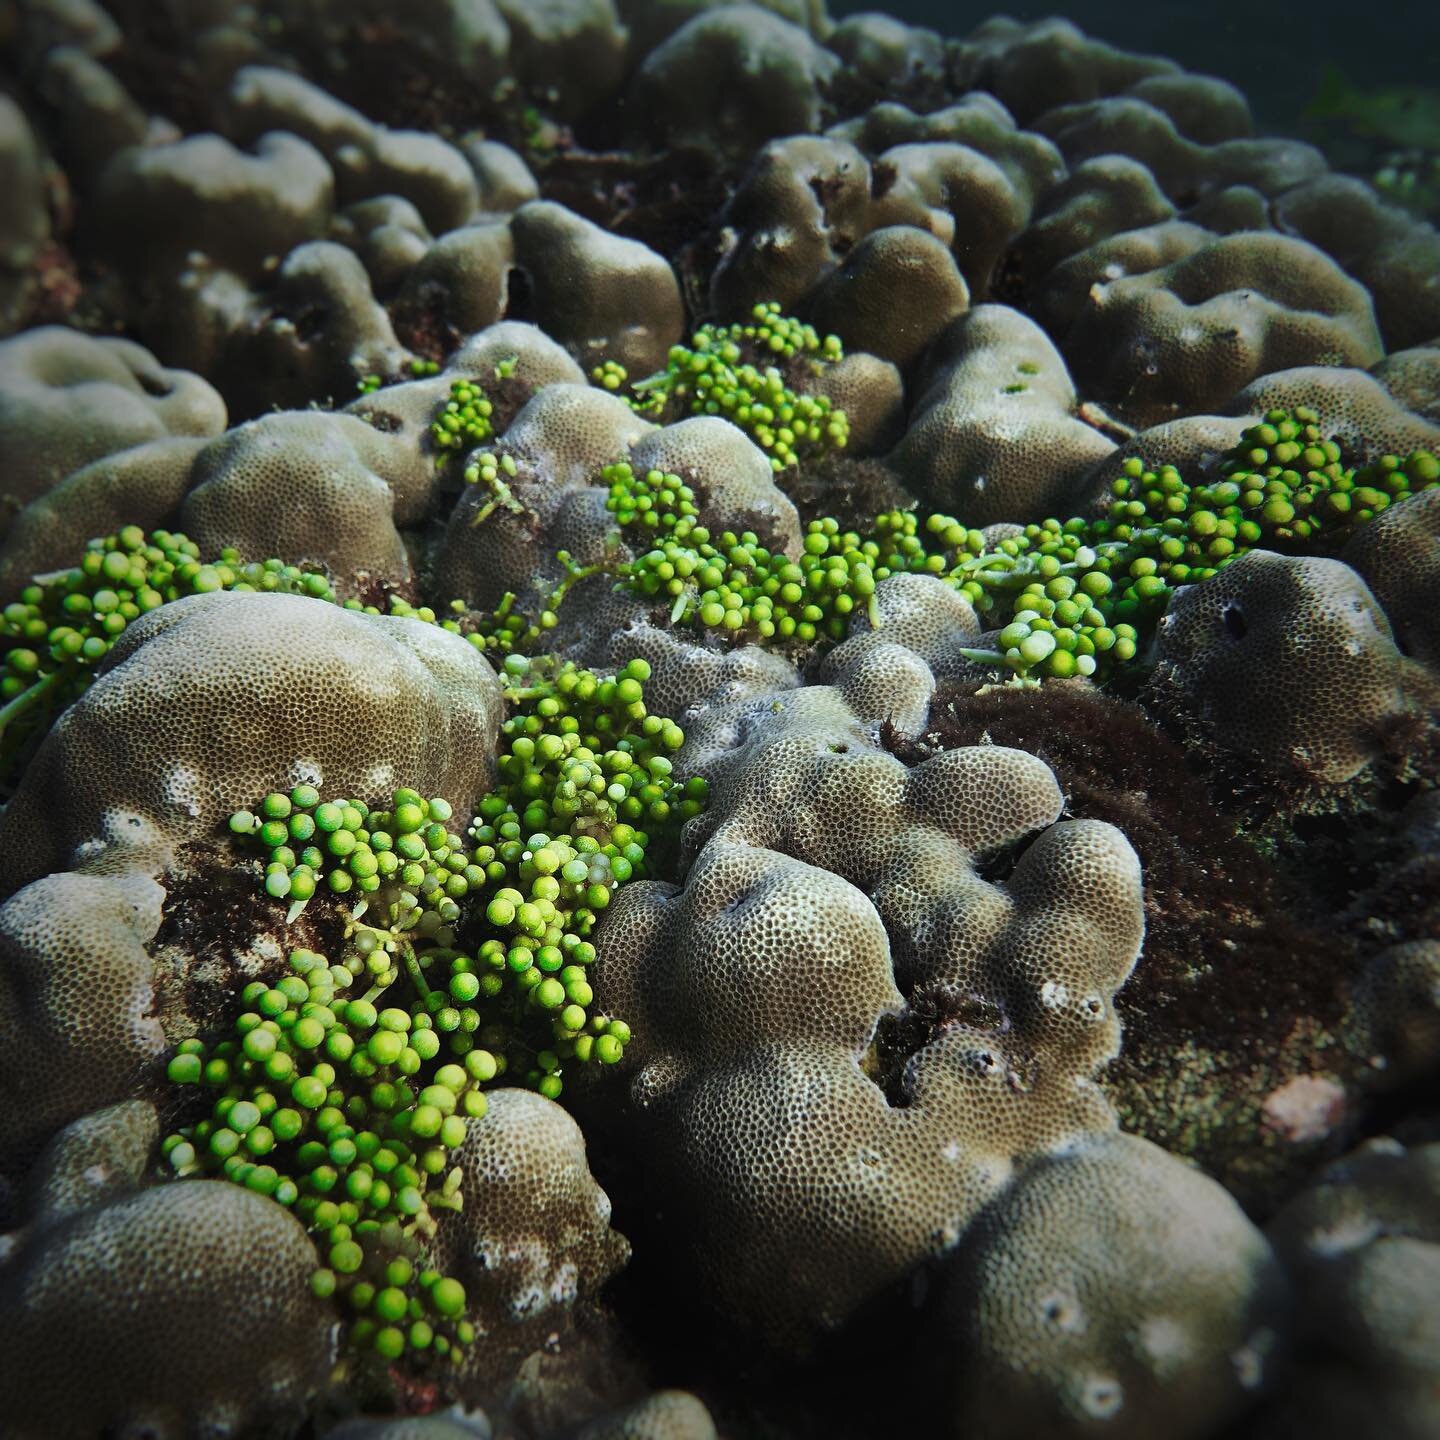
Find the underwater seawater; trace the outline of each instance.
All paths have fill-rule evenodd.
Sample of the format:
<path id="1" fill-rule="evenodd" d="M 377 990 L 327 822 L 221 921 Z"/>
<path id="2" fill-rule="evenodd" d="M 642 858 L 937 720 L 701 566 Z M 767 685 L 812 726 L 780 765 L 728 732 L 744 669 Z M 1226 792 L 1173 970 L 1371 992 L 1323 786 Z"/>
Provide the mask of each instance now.
<path id="1" fill-rule="evenodd" d="M 1440 16 L 1397 5 L 1020 8 L 1007 17 L 921 0 L 890 13 L 822 0 L 0 0 L 0 1440 L 1436 1440 L 1440 1425 Z"/>

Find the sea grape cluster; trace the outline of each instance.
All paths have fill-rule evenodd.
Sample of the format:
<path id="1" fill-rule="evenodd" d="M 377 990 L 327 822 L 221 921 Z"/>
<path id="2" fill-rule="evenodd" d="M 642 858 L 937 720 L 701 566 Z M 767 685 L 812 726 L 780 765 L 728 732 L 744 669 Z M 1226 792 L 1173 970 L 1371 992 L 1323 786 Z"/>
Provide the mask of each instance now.
<path id="1" fill-rule="evenodd" d="M 442 461 L 451 453 L 471 449 L 485 442 L 494 432 L 492 423 L 493 405 L 482 389 L 472 379 L 459 378 L 452 381 L 448 397 L 439 407 L 430 427 L 431 436 Z"/>
<path id="2" fill-rule="evenodd" d="M 1148 471 L 1137 458 L 1125 462 L 1106 517 L 1045 520 L 977 555 L 961 559 L 948 573 L 983 615 L 1004 619 L 995 650 L 970 652 L 975 659 L 1004 665 L 1021 676 L 1103 675 L 1114 662 L 1133 660 L 1143 636 L 1164 612 L 1175 587 L 1204 581 L 1252 548 L 1308 553 L 1336 550 L 1353 528 L 1413 493 L 1440 484 L 1440 460 L 1424 451 L 1403 459 L 1388 455 L 1359 470 L 1345 465 L 1337 442 L 1321 437 L 1316 414 L 1302 408 L 1293 413 L 1277 410 L 1243 432 L 1239 443 L 1220 461 L 1215 481 L 1191 484 L 1171 465 Z M 960 541 L 957 527 L 945 517 L 931 516 L 926 528 L 953 549 Z"/>
<path id="3" fill-rule="evenodd" d="M 230 818 L 231 833 L 263 850 L 265 892 L 288 905 L 287 923 L 294 921 L 319 891 L 347 899 L 345 956 L 363 959 L 376 986 L 403 985 L 417 1014 L 428 1009 L 450 1052 L 461 1058 L 481 1039 L 500 1055 L 500 1068 L 554 1098 L 560 1093 L 561 1060 L 609 1059 L 614 1046 L 594 1044 L 593 1036 L 606 1033 L 623 1045 L 623 1028 L 588 1012 L 593 997 L 583 975 L 595 956 L 587 937 L 615 888 L 642 873 L 652 836 L 672 832 L 704 804 L 704 781 L 677 782 L 669 756 L 684 743 L 675 722 L 648 713 L 642 696 L 650 667 L 635 659 L 610 680 L 572 666 L 511 656 L 505 666 L 515 713 L 505 722 L 498 788 L 481 798 L 465 838 L 445 828 L 454 813 L 447 801 L 400 788 L 386 810 L 347 798 L 324 800 L 312 785 L 274 793 Z"/>
<path id="4" fill-rule="evenodd" d="M 626 463 L 606 467 L 610 509 L 624 538 L 651 546 L 617 568 L 620 585 L 668 605 L 670 622 L 765 645 L 803 646 L 843 638 L 856 611 L 873 612 L 874 585 L 895 573 L 931 573 L 957 588 L 993 628 L 993 646 L 964 652 L 978 662 L 1007 668 L 1020 678 L 1105 677 L 1115 665 L 1134 660 L 1177 586 L 1203 581 L 1253 547 L 1310 551 L 1335 548 L 1353 528 L 1415 492 L 1440 484 L 1440 461 L 1427 452 L 1385 457 L 1360 470 L 1345 466 L 1335 440 L 1321 438 L 1314 413 L 1272 411 L 1223 458 L 1213 482 L 1192 485 L 1171 465 L 1147 471 L 1139 460 L 1126 461 L 1106 517 L 1036 522 L 993 542 L 947 515 L 892 511 L 877 517 L 869 535 L 842 530 L 833 518 L 810 522 L 799 558 L 773 553 L 751 533 L 712 535 L 700 522 L 695 494 L 676 476 L 653 471 L 638 477 Z"/>
<path id="5" fill-rule="evenodd" d="M 614 393 L 625 387 L 628 381 L 628 372 L 625 366 L 614 360 L 607 360 L 592 368 L 590 378 L 598 387 Z"/>
<path id="6" fill-rule="evenodd" d="M 272 558 L 246 563 L 228 547 L 214 561 L 202 561 L 197 543 L 180 533 L 161 529 L 148 533 L 133 525 L 91 542 L 77 567 L 36 579 L 0 611 L 0 785 L 22 768 L 25 759 L 59 714 L 89 686 L 99 663 L 125 628 L 141 615 L 182 596 L 222 591 L 298 594 L 334 604 L 342 603 L 324 572 Z M 400 595 L 390 594 L 384 609 L 353 598 L 343 601 L 345 608 L 420 620 L 464 634 L 478 648 L 485 649 L 502 621 L 480 616 L 462 626 L 454 605 L 443 621 L 429 606 L 412 606 Z"/>
<path id="7" fill-rule="evenodd" d="M 384 1005 L 388 959 L 381 949 L 366 954 L 356 945 L 339 965 L 305 948 L 291 951 L 288 974 L 273 985 L 258 980 L 245 987 L 231 1036 L 212 1044 L 197 1038 L 182 1043 L 167 1069 L 177 1086 L 198 1086 L 215 1097 L 205 1118 L 168 1136 L 161 1150 L 175 1175 L 219 1175 L 289 1207 L 312 1233 L 322 1262 L 311 1279 L 318 1296 L 339 1295 L 355 1314 L 348 1335 L 357 1348 L 393 1361 L 408 1349 L 453 1357 L 474 1338 L 462 1284 L 416 1264 L 440 1210 L 461 1208 L 460 1175 L 451 1155 L 465 1140 L 467 1120 L 484 1116 L 487 1103 L 480 1087 L 499 1074 L 501 1061 L 478 1046 L 440 1064 L 446 1049 L 436 1014 L 423 1006 Z"/>
<path id="8" fill-rule="evenodd" d="M 419 379 L 428 378 L 439 373 L 440 367 L 438 361 L 415 358 L 409 362 L 407 379 Z M 374 394 L 388 383 L 397 383 L 379 374 L 372 373 L 362 377 L 357 383 L 357 391 L 362 395 Z"/>
<path id="9" fill-rule="evenodd" d="M 639 412 L 657 419 L 685 414 L 723 416 L 745 431 L 766 454 L 777 473 L 823 453 L 845 447 L 848 436 L 848 417 L 824 395 L 809 393 L 803 386 L 820 374 L 824 366 L 843 359 L 843 349 L 837 336 L 820 337 L 810 325 L 780 314 L 778 302 L 757 303 L 748 322 L 729 326 L 705 325 L 695 332 L 689 345 L 672 346 L 664 370 L 632 383 L 632 403 Z M 615 370 L 603 370 L 596 380 L 605 388 L 618 389 L 624 378 Z"/>
<path id="10" fill-rule="evenodd" d="M 273 898 L 293 901 L 288 919 L 293 921 L 323 882 L 331 893 L 373 895 L 387 886 L 398 886 L 406 912 L 428 910 L 432 917 L 426 938 L 459 916 L 454 901 L 484 877 L 465 870 L 462 842 L 444 829 L 453 812 L 442 798 L 426 800 L 407 788 L 393 792 L 391 811 L 369 810 L 363 802 L 345 800 L 322 801 L 315 787 L 301 784 L 287 796 L 276 792 L 264 797 L 257 814 L 245 809 L 230 816 L 229 829 L 237 836 L 255 837 L 267 852 L 265 890 Z M 419 923 L 407 917 L 406 932 Z"/>
<path id="11" fill-rule="evenodd" d="M 703 808 L 705 781 L 678 782 L 670 758 L 685 738 L 675 722 L 649 713 L 643 701 L 649 665 L 634 659 L 610 679 L 568 664 L 510 656 L 504 665 L 511 705 L 496 789 L 482 798 L 464 838 L 447 827 L 455 811 L 445 799 L 397 788 L 385 809 L 297 784 L 229 817 L 234 841 L 261 852 L 265 893 L 286 905 L 289 925 L 320 895 L 339 908 L 343 940 L 335 957 L 294 948 L 285 978 L 246 986 L 231 1034 L 184 1042 L 168 1067 L 171 1081 L 215 1094 L 208 1115 L 169 1137 L 164 1152 L 175 1174 L 217 1174 L 290 1206 L 314 1235 L 324 1263 L 314 1278 L 318 1294 L 341 1294 L 356 1315 L 350 1337 L 362 1349 L 392 1360 L 408 1350 L 453 1355 L 473 1338 L 461 1285 L 417 1264 L 438 1212 L 462 1207 L 461 1172 L 451 1157 L 487 1106 L 483 1088 L 503 1076 L 558 1099 L 566 1064 L 617 1064 L 631 1033 L 623 1020 L 593 1011 L 591 931 L 617 887 L 646 873 L 647 854 L 658 838 L 672 845 L 680 824 Z"/>
<path id="12" fill-rule="evenodd" d="M 337 598 L 326 575 L 275 559 L 243 564 L 235 551 L 226 548 L 213 562 L 201 561 L 199 547 L 185 535 L 161 529 L 148 534 L 133 524 L 108 537 L 91 540 L 78 566 L 36 579 L 0 612 L 0 649 L 5 653 L 0 671 L 0 782 L 19 770 L 23 758 L 61 712 L 90 685 L 94 669 L 128 625 L 143 614 L 182 596 L 222 590 L 275 592 L 306 595 L 334 602 Z"/>
<path id="13" fill-rule="evenodd" d="M 1313 411 L 1272 412 L 1246 432 L 1206 480 L 1192 484 L 1171 465 L 1148 470 L 1137 460 L 1126 461 L 1105 517 L 1044 520 L 994 543 L 947 515 L 886 511 L 864 535 L 827 518 L 810 522 L 798 558 L 771 551 L 752 532 L 711 534 L 701 522 L 695 492 L 677 476 L 614 463 L 601 472 L 619 535 L 639 552 L 630 560 L 582 566 L 560 551 L 564 575 L 532 617 L 508 593 L 493 612 L 473 615 L 457 600 L 443 613 L 389 595 L 385 610 L 350 599 L 346 607 L 416 619 L 459 633 L 478 648 L 501 656 L 537 652 L 573 585 L 607 568 L 622 586 L 667 607 L 670 621 L 732 640 L 801 648 L 843 639 L 857 610 L 872 612 L 875 584 L 895 573 L 935 574 L 960 590 L 993 629 L 994 648 L 972 650 L 970 658 L 1009 669 L 1020 678 L 1099 677 L 1136 657 L 1176 586 L 1200 582 L 1255 546 L 1297 553 L 1331 553 L 1360 525 L 1407 497 L 1440 484 L 1440 460 L 1427 451 L 1381 458 L 1360 469 L 1347 465 L 1335 439 L 1323 437 Z M 89 684 L 94 667 L 132 618 L 182 595 L 217 589 L 283 591 L 340 603 L 325 575 L 273 559 L 245 564 L 230 549 L 208 564 L 184 535 L 131 527 L 91 543 L 78 567 L 34 582 L 0 613 L 4 671 L 0 678 L 0 778 L 12 773 L 59 713 Z M 511 457 L 478 450 L 469 457 L 463 479 L 491 491 L 477 520 L 499 507 L 520 508 L 506 482 L 517 473 Z M 455 419 L 468 405 L 489 406 L 472 382 L 457 381 L 445 413 Z M 778 319 L 767 343 L 807 354 L 791 322 Z M 483 419 L 478 412 L 444 432 L 453 439 Z"/>
<path id="14" fill-rule="evenodd" d="M 352 597 L 342 602 L 324 572 L 272 558 L 243 564 L 234 550 L 225 548 L 214 561 L 202 561 L 197 543 L 177 532 L 128 526 L 113 535 L 91 541 L 77 567 L 33 580 L 14 602 L 0 609 L 0 791 L 20 769 L 59 714 L 90 685 L 96 667 L 130 622 L 158 606 L 184 596 L 218 590 L 297 594 L 374 615 L 384 614 L 433 624 L 460 635 L 479 650 L 503 653 L 532 649 L 556 622 L 555 610 L 574 581 L 591 572 L 572 566 L 535 621 L 515 610 L 516 597 L 508 594 L 492 613 L 471 613 L 460 600 L 439 611 L 388 593 L 383 607 Z M 481 455 L 466 470 L 470 480 L 502 462 Z"/>
<path id="15" fill-rule="evenodd" d="M 770 551 L 750 532 L 714 537 L 699 522 L 693 491 L 676 476 L 653 471 L 638 477 L 628 465 L 617 463 L 603 473 L 611 488 L 608 504 L 626 538 L 654 535 L 660 542 L 619 567 L 620 583 L 638 594 L 669 603 L 670 621 L 765 644 L 809 645 L 843 638 L 857 609 L 873 614 L 875 584 L 897 573 L 931 574 L 953 583 L 984 615 L 1006 606 L 1011 619 L 1050 639 L 1012 632 L 1022 672 L 1047 662 L 1045 674 L 1095 674 L 1095 656 L 1117 651 L 1115 659 L 1130 659 L 1135 653 L 1135 630 L 1124 621 L 1116 631 L 1093 602 L 1110 588 L 1104 574 L 1077 581 L 1072 571 L 1099 563 L 1075 533 L 1085 522 L 1030 527 L 1024 535 L 988 548 L 982 534 L 940 514 L 929 517 L 922 527 L 915 513 L 895 510 L 877 516 L 871 534 L 843 531 L 833 517 L 809 522 L 798 558 Z"/>
<path id="16" fill-rule="evenodd" d="M 522 508 L 511 492 L 507 481 L 516 477 L 518 469 L 514 460 L 509 454 L 496 455 L 488 450 L 473 454 L 463 473 L 465 484 L 482 485 L 489 491 L 491 498 L 480 506 L 471 520 L 472 527 L 480 525 L 500 506 L 520 513 Z"/>
<path id="17" fill-rule="evenodd" d="M 499 760 L 501 787 L 481 804 L 472 833 L 481 846 L 493 844 L 492 829 L 501 842 L 501 859 L 519 836 L 506 833 L 512 824 L 548 834 L 570 834 L 576 850 L 596 856 L 591 865 L 609 869 L 615 885 L 641 874 L 653 838 L 672 839 L 679 825 L 699 812 L 708 796 L 705 780 L 694 776 L 682 784 L 674 777 L 671 757 L 685 743 L 682 729 L 670 719 L 647 712 L 643 689 L 651 674 L 647 661 L 633 658 L 610 680 L 567 662 L 509 656 L 503 668 L 513 687 L 506 694 L 517 709 L 501 726 L 508 750 Z M 609 898 L 591 894 L 588 908 L 604 908 Z M 502 799 L 507 809 L 495 810 Z"/>
<path id="18" fill-rule="evenodd" d="M 635 659 L 610 679 L 570 666 L 510 656 L 504 666 L 512 706 L 495 790 L 482 798 L 465 838 L 446 828 L 455 811 L 444 799 L 397 788 L 384 809 L 350 798 L 324 799 L 312 784 L 270 794 L 228 819 L 231 837 L 262 855 L 265 894 L 287 905 L 291 924 L 317 896 L 340 909 L 342 947 L 332 959 L 305 948 L 292 949 L 285 978 L 248 984 L 229 1035 L 185 1041 L 167 1068 L 171 1082 L 213 1095 L 207 1114 L 168 1137 L 163 1151 L 174 1175 L 220 1175 L 289 1207 L 312 1233 L 323 1263 L 313 1277 L 318 1296 L 340 1295 L 354 1313 L 350 1341 L 390 1362 L 409 1351 L 453 1357 L 474 1339 L 461 1284 L 420 1264 L 438 1212 L 462 1208 L 461 1171 L 453 1160 L 471 1121 L 485 1115 L 484 1087 L 503 1076 L 559 1098 L 566 1063 L 618 1064 L 630 1035 L 626 1022 L 595 1011 L 586 969 L 596 958 L 589 934 L 617 887 L 644 873 L 649 847 L 703 807 L 707 785 L 675 780 L 669 756 L 685 742 L 679 726 L 644 707 L 648 665 Z"/>
<path id="19" fill-rule="evenodd" d="M 1368 522 L 1393 504 L 1440 482 L 1440 460 L 1428 452 L 1418 450 L 1403 458 L 1389 454 L 1359 469 L 1345 466 L 1338 443 L 1323 437 L 1315 412 L 1299 406 L 1293 412 L 1271 411 L 1260 424 L 1248 428 L 1220 467 L 1220 483 L 1196 487 L 1185 508 L 1196 516 L 1209 512 L 1214 518 L 1213 533 L 1228 524 L 1236 525 L 1242 537 L 1276 550 L 1336 550 L 1355 526 Z M 1155 517 L 1147 498 L 1147 516 Z"/>
<path id="20" fill-rule="evenodd" d="M 810 644 L 820 639 L 841 639 L 856 607 L 868 605 L 877 581 L 901 570 L 925 569 L 937 573 L 944 567 L 915 542 L 915 517 L 897 510 L 877 518 L 874 536 L 863 538 L 829 518 L 808 524 L 802 555 L 794 560 L 761 544 L 753 532 L 712 534 L 700 523 L 693 490 L 677 476 L 653 470 L 639 477 L 628 464 L 618 463 L 603 470 L 611 491 L 607 503 L 627 541 L 654 537 L 659 543 L 619 566 L 620 583 L 637 593 L 668 603 L 671 624 L 689 624 L 763 642 Z"/>

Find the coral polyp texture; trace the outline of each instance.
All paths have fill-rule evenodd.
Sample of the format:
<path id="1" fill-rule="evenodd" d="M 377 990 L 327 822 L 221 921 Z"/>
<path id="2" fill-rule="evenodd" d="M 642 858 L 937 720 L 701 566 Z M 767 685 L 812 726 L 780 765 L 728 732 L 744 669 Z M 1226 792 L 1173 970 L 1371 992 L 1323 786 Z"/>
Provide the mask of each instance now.
<path id="1" fill-rule="evenodd" d="M 1071 21 L 991 19 L 953 35 L 874 11 L 831 16 L 822 0 L 583 0 L 156 6 L 133 0 L 16 0 L 0 30 L 0 1354 L 0 1431 L 66 1440 L 696 1440 L 919 1434 L 958 1440 L 1262 1440 L 1435 1433 L 1440 1314 L 1440 240 L 1407 177 L 1425 173 L 1424 102 L 1329 82 L 1307 121 L 1354 115 L 1404 151 L 1263 131 L 1234 83 L 1088 36 Z"/>

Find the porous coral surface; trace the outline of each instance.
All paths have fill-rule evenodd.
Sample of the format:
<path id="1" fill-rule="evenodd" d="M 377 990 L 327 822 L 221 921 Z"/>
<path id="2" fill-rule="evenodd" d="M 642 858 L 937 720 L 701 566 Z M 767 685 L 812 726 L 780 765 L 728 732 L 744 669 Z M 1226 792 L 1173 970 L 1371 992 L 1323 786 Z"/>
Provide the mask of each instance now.
<path id="1" fill-rule="evenodd" d="M 1234 84 L 1088 36 L 1070 20 L 985 20 L 957 35 L 809 0 L 455 0 L 149 5 L 137 0 L 15 0 L 0 25 L 0 1354 L 5 1434 L 179 1440 L 691 1440 L 872 1435 L 1237 1440 L 1435 1432 L 1440 1190 L 1440 238 L 1425 218 L 1299 138 L 1262 133 Z"/>

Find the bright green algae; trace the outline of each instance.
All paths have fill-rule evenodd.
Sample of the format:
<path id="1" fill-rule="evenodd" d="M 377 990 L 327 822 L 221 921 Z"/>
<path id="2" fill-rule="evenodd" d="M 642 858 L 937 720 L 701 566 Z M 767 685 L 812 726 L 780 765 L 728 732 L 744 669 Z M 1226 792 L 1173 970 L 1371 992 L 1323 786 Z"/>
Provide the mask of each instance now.
<path id="1" fill-rule="evenodd" d="M 331 958 L 296 947 L 285 978 L 245 986 L 233 1028 L 221 1038 L 186 1041 L 169 1064 L 169 1079 L 214 1096 L 208 1115 L 167 1138 L 164 1152 L 174 1173 L 220 1175 L 290 1207 L 311 1233 L 323 1262 L 313 1280 L 318 1294 L 343 1298 L 352 1313 L 351 1342 L 390 1361 L 411 1350 L 453 1357 L 475 1338 L 462 1285 L 419 1264 L 439 1212 L 463 1208 L 462 1170 L 453 1162 L 470 1123 L 485 1116 L 487 1085 L 519 1082 L 557 1100 L 568 1066 L 618 1064 L 631 1034 L 624 1020 L 598 1012 L 587 975 L 596 953 L 589 937 L 618 887 L 646 875 L 653 845 L 673 846 L 680 825 L 704 807 L 704 780 L 678 781 L 670 758 L 685 738 L 673 721 L 650 714 L 643 701 L 649 666 L 635 659 L 608 680 L 576 666 L 512 656 L 504 666 L 510 704 L 496 788 L 482 798 L 464 837 L 448 827 L 455 813 L 448 801 L 397 788 L 384 808 L 301 785 L 231 815 L 228 829 L 242 851 L 259 852 L 264 890 L 294 924 L 319 895 L 343 906 L 343 945 Z"/>

